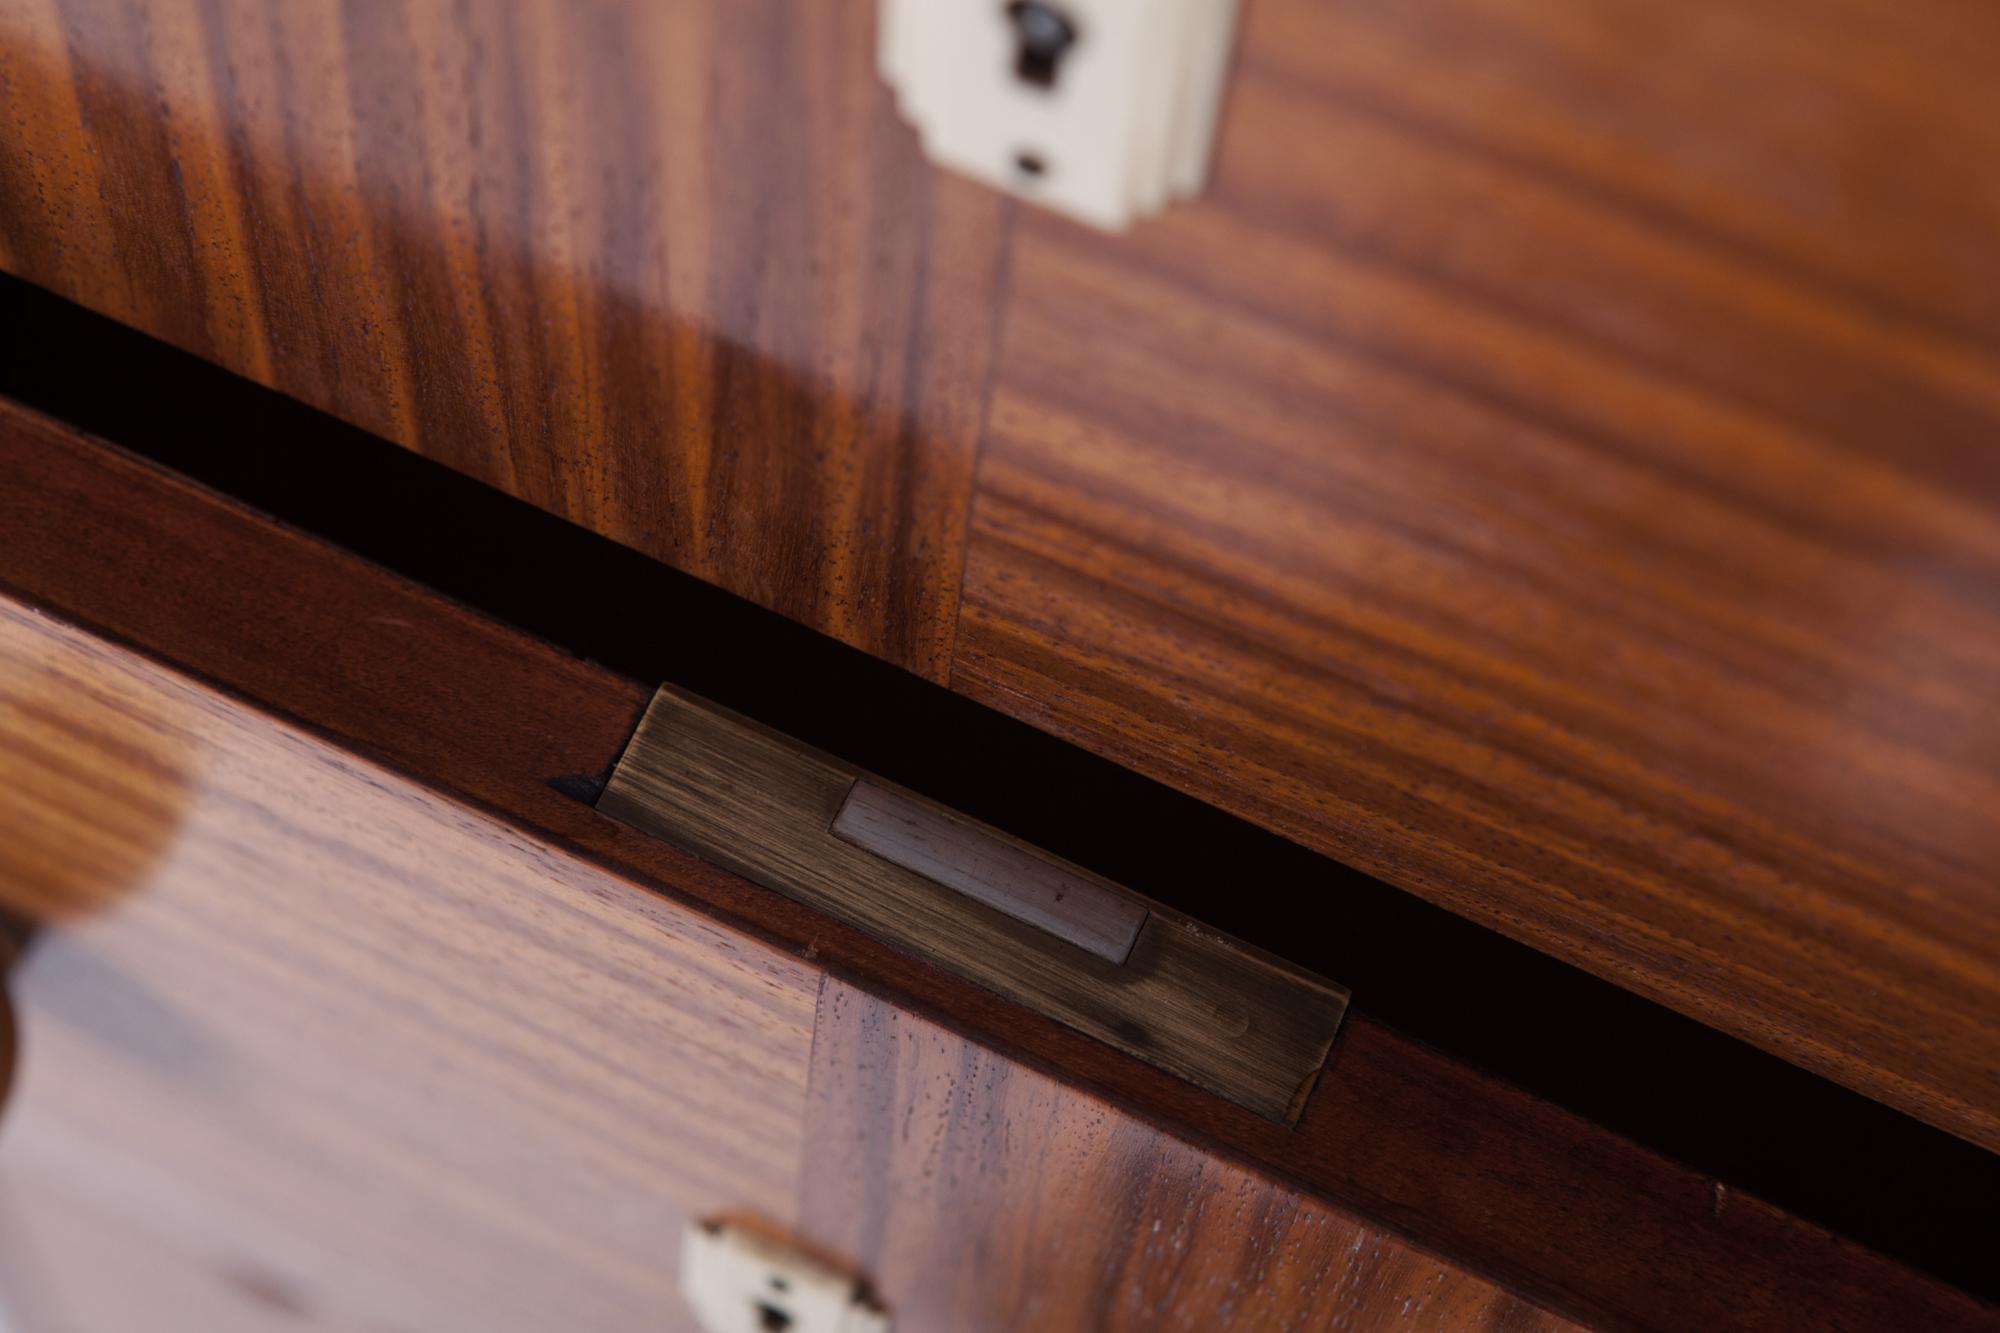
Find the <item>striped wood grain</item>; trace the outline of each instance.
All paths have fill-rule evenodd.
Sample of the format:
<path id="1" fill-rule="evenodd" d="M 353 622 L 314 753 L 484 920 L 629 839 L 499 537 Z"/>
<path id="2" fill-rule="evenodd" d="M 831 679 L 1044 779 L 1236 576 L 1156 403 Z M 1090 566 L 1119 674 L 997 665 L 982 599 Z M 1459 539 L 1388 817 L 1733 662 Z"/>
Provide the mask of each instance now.
<path id="1" fill-rule="evenodd" d="M 734 1205 L 789 1222 L 795 1195 L 818 976 L 808 964 L 730 933 L 649 892 L 87 634 L 0 600 L 0 905 L 46 922 L 10 984 L 22 1032 L 22 1059 L 0 1143 L 0 1291 L 23 1330 L 110 1326 L 149 1306 L 148 1328 L 202 1330 L 209 1306 L 345 1329 L 631 1330 L 681 1320 L 671 1247 L 688 1217 Z"/>
<path id="2" fill-rule="evenodd" d="M 860 1258 L 898 1314 L 898 1327 L 992 1333 L 1329 1333 L 1333 1330 L 1498 1330 L 1551 1333 L 1580 1327 L 1334 1209 L 1178 1141 L 1112 1107 L 830 977 L 820 1000 L 801 1211 L 806 1226 Z"/>
<path id="3" fill-rule="evenodd" d="M 954 687 L 1990 1148 L 2000 1148 L 2000 321 L 2000 171 L 2000 49 L 2000 9 L 1962 0 L 1739 4 L 1731 0 L 1256 0 L 1247 20 L 1211 192 L 1117 241 L 1026 214 L 1018 229 L 964 592 Z"/>
<path id="4" fill-rule="evenodd" d="M 654 697 L 597 803 L 598 811 L 735 871 L 1274 1121 L 1293 1123 L 1306 1104 L 1347 1006 L 1346 990 L 1142 898 L 1143 920 L 1129 955 L 1116 962 L 837 835 L 834 823 L 864 775 L 841 762 L 717 706 L 664 685 Z M 934 818 L 970 824 L 941 809 Z"/>

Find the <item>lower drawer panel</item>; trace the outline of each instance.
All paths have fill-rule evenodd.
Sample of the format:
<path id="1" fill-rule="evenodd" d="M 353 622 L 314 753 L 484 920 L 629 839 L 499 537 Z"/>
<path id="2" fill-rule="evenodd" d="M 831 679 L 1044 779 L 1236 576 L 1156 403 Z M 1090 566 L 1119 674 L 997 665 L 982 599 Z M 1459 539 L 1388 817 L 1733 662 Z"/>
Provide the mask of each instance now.
<path id="1" fill-rule="evenodd" d="M 795 1195 L 818 972 L 87 634 L 0 601 L 0 880 L 13 906 L 46 922 L 11 982 L 23 1048 L 0 1145 L 0 1287 L 24 1330 L 112 1326 L 76 1315 L 104 1308 L 104 1256 L 74 1239 L 96 1217 L 133 1252 L 167 1246 L 119 1281 L 173 1280 L 159 1295 L 173 1310 L 206 1270 L 336 1328 L 657 1329 L 674 1299 L 673 1241 L 688 1216 L 727 1203 L 789 1222 Z M 190 1307 L 172 1327 L 209 1328 Z"/>

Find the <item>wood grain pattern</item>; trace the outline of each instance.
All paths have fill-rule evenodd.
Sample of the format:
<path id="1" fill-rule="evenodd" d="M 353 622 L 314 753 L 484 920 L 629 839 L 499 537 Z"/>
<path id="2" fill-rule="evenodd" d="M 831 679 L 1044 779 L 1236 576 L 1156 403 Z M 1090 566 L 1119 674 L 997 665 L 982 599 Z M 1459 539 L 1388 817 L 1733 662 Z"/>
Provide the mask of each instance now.
<path id="1" fill-rule="evenodd" d="M 851 787 L 829 829 L 834 836 L 1047 932 L 1117 965 L 1128 960 L 1148 912 L 1137 900 L 1094 875 L 947 810 L 884 785 L 862 779 Z"/>
<path id="2" fill-rule="evenodd" d="M 733 870 L 1276 1121 L 1296 1121 L 1326 1056 L 1347 1004 L 1346 990 L 1141 898 L 1143 920 L 1129 956 L 1116 963 L 840 837 L 832 829 L 851 792 L 866 778 L 858 770 L 708 702 L 662 686 L 596 803 L 599 811 Z M 928 804 L 903 792 L 912 807 Z"/>
<path id="3" fill-rule="evenodd" d="M 872 4 L 726 0 L 663 4 L 421 0 L 188 6 L 131 0 L 5 0 L 0 5 L 0 266 L 915 670 L 942 677 L 949 654 L 1005 207 L 979 188 L 931 173 L 873 73 Z"/>
<path id="4" fill-rule="evenodd" d="M 731 1205 L 791 1217 L 818 973 L 475 811 L 443 799 L 81 632 L 0 602 L 0 903 L 43 916 L 80 874 L 57 854 L 88 862 L 99 842 L 147 847 L 150 863 L 108 896 L 99 890 L 59 911 L 12 982 L 25 1037 L 21 1072 L 0 1145 L 7 1297 L 36 1328 L 72 1327 L 107 1300 L 99 1251 L 65 1242 L 71 1218 L 96 1218 L 193 1288 L 252 1287 L 317 1327 L 631 1330 L 675 1317 L 673 1245 L 688 1216 Z M 149 1327 L 208 1327 L 158 1303 Z"/>
<path id="5" fill-rule="evenodd" d="M 1026 212 L 926 168 L 870 68 L 871 0 L 316 3 L 0 0 L 0 264 L 823 629 L 1110 755 L 1989 1147 L 2000 1146 L 2000 921 L 1991 869 L 2000 850 L 2000 520 L 2000 245 L 2000 128 L 1991 90 L 2000 23 L 1982 0 L 1621 0 L 1255 0 L 1245 23 L 1210 194 L 1114 241 Z"/>
<path id="6" fill-rule="evenodd" d="M 19 1045 L 17 1020 L 9 984 L 13 970 L 27 941 L 30 931 L 27 921 L 10 913 L 0 914 L 0 1115 L 4 1115 L 5 1108 L 11 1095 Z"/>
<path id="7" fill-rule="evenodd" d="M 45 419 L 0 404 L 0 584 L 301 721 L 348 749 L 492 812 L 530 832 L 868 985 L 1003 1051 L 1266 1171 L 1596 1326 L 1655 1329 L 1991 1328 L 1994 1310 L 1937 1281 L 1760 1200 L 1752 1192 L 1646 1149 L 1482 1071 L 1419 1045 L 1359 1011 L 1348 1015 L 1332 1061 L 1296 1130 L 1283 1127 L 617 821 L 558 791 L 550 778 L 603 772 L 614 762 L 651 690 L 473 613 L 407 581 Z"/>
<path id="8" fill-rule="evenodd" d="M 1300 1333 L 1335 1329 L 1558 1330 L 1578 1327 L 1325 1206 L 1176 1141 L 1130 1116 L 843 983 L 829 981 L 820 999 L 801 1210 L 803 1225 L 863 1259 L 904 1328 L 1051 1333 Z"/>
<path id="9" fill-rule="evenodd" d="M 1827 6 L 1508 0 L 1262 0 L 1250 6 L 1210 196 L 1116 242 L 1023 214 L 975 508 L 954 687 L 1993 1149 L 2000 1142 L 2000 623 L 2000 177 L 1965 165 L 2000 160 L 1992 81 L 2000 34 L 1991 6 L 1858 0 Z"/>

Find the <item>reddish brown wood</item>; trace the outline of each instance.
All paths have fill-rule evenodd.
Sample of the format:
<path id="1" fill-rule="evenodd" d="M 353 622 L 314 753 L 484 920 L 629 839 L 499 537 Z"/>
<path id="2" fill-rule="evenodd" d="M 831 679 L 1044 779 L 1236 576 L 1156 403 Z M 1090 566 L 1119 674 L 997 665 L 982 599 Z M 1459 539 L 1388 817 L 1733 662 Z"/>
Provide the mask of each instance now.
<path id="1" fill-rule="evenodd" d="M 1206 198 L 1116 241 L 1024 213 L 979 480 L 954 687 L 1992 1149 L 2000 1145 L 2000 416 L 2000 191 L 1967 163 L 2000 161 L 2000 24 L 1992 7 L 1941 0 L 1745 5 L 1727 0 L 1262 0 L 1249 6 L 1213 188 Z"/>
<path id="2" fill-rule="evenodd" d="M 1333 1327 L 1357 1318 L 1468 1328 L 1495 1318 L 1555 1329 L 1515 1299 L 1291 1191 L 1269 1185 L 839 982 L 824 990 L 814 970 L 116 646 L 0 597 L 0 828 L 0 905 L 47 925 L 21 989 L 35 1053 L 0 1151 L 0 1260 L 8 1327 L 206 1330 L 285 1316 L 332 1326 L 624 1329 L 689 1327 L 668 1248 L 689 1217 L 744 1208 L 788 1222 L 803 1188 L 802 1229 L 823 1247 L 886 1232 L 900 1244 L 864 1257 L 906 1327 L 984 1329 Z M 109 884 L 97 879 L 96 841 L 138 849 Z M 923 1129 L 958 1143 L 941 1176 L 925 1172 Z M 845 1151 L 848 1131 L 897 1147 L 885 1181 L 875 1154 Z M 897 1083 L 898 1045 L 920 1054 L 910 1083 Z"/>
<path id="3" fill-rule="evenodd" d="M 830 980 L 822 990 L 816 1025 L 800 1215 L 804 1228 L 858 1257 L 900 1320 L 912 1328 L 1050 1333 L 1199 1333 L 1368 1329 L 1503 1329 L 1552 1333 L 1577 1327 L 1301 1194 L 1198 1151 L 1099 1101 L 843 983 Z"/>
<path id="4" fill-rule="evenodd" d="M 1131 955 L 1113 963 L 839 836 L 832 829 L 844 801 L 867 777 L 835 758 L 671 687 L 661 687 L 607 782 L 595 809 L 873 935 L 978 985 L 1281 1123 L 1295 1123 L 1327 1057 L 1349 998 L 1347 990 L 1153 902 L 1130 898 L 1145 910 Z M 909 807 L 992 841 L 996 831 L 964 823 L 911 794 Z"/>
<path id="5" fill-rule="evenodd" d="M 1986 0 L 1251 0 L 1207 196 L 1111 240 L 1005 202 L 924 166 L 870 66 L 874 0 L 365 0 L 340 7 L 255 0 L 0 0 L 0 264 L 617 538 L 1146 771 L 1988 1147 L 2000 1146 L 2000 923 L 1991 868 L 2000 852 L 1999 604 L 2000 208 L 1992 85 L 2000 26 Z"/>
<path id="6" fill-rule="evenodd" d="M 36 603 L 89 622 L 320 730 L 342 744 L 480 804 L 542 837 L 765 935 L 1015 1058 L 1092 1089 L 1203 1147 L 1217 1149 L 1589 1323 L 1637 1328 L 1990 1328 L 1994 1313 L 1959 1293 L 1674 1163 L 1352 1014 L 1297 1132 L 1285 1130 L 612 821 L 547 786 L 547 778 L 609 767 L 649 690 L 493 624 L 354 557 L 294 533 L 36 416 L 0 406 L 0 582 Z"/>
<path id="7" fill-rule="evenodd" d="M 206 1315 L 168 1300 L 204 1288 L 222 1306 L 275 1291 L 296 1318 L 327 1328 L 692 1329 L 677 1301 L 671 1245 L 689 1219 L 732 1206 L 791 1221 L 819 975 L 814 968 L 227 697 L 56 619 L 0 597 L 0 906 L 44 924 L 14 983 L 25 1041 L 21 1076 L 0 1140 L 0 1314 L 22 1331 L 129 1327 L 207 1333 Z M 108 1269 L 100 1246 L 69 1235 L 71 1214 L 95 1214 L 87 1232 L 176 1257 L 177 1279 L 151 1265 Z M 104 844 L 129 849 L 104 882 Z"/>
<path id="8" fill-rule="evenodd" d="M 344 6 L 241 0 L 191 7 L 131 0 L 0 0 L 0 67 L 8 112 L 0 133 L 0 266 L 913 669 L 940 678 L 947 667 L 1004 222 L 1001 200 L 928 169 L 873 71 L 873 3 L 368 0 Z"/>

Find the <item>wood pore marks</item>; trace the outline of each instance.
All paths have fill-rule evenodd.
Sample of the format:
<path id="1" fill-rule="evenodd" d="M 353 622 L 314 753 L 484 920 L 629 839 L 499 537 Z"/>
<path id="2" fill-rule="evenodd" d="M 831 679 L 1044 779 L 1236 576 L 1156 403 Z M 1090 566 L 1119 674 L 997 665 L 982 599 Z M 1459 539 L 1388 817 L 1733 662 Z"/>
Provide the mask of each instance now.
<path id="1" fill-rule="evenodd" d="M 1000 260 L 1004 205 L 996 195 L 929 170 L 873 70 L 873 4 L 722 0 L 660 5 L 611 0 L 370 0 L 338 7 L 234 0 L 194 7 L 143 0 L 0 0 L 0 262 L 13 272 L 891 660 L 938 679 L 946 672 Z"/>
<path id="2" fill-rule="evenodd" d="M 813 1067 L 801 1225 L 860 1259 L 903 1328 L 1019 1333 L 1301 1333 L 1335 1329 L 1557 1330 L 1577 1327 L 1348 1216 L 1186 1145 L 1109 1106 L 829 977 L 821 996 Z"/>
<path id="3" fill-rule="evenodd" d="M 2000 454 L 2000 179 L 1991 87 L 2000 23 L 1981 1 L 1260 0 L 1248 6 L 1210 191 L 1115 240 L 1025 212 L 924 167 L 871 68 L 872 3 L 366 0 L 342 7 L 225 0 L 199 9 L 138 0 L 0 0 L 0 265 L 599 530 L 1101 751 L 1990 1147 L 2000 1145 L 2000 919 L 1991 869 L 2000 853 Z M 994 376 L 971 549 L 965 509 L 987 372 Z"/>
<path id="4" fill-rule="evenodd" d="M 2000 23 L 1979 4 L 1850 0 L 1835 6 L 1513 0 L 1263 0 L 1246 8 L 1240 55 L 1209 195 L 1115 241 L 1023 214 L 976 501 L 953 686 L 1988 1147 L 2000 1139 L 2000 362 L 2000 178 L 1963 164 L 2000 161 L 1990 70 L 2000 64 Z"/>
<path id="5" fill-rule="evenodd" d="M 733 1205 L 789 1221 L 794 1195 L 818 973 L 538 841 L 87 635 L 4 600 L 0 617 L 0 905 L 49 921 L 10 983 L 23 1035 L 21 1065 L 0 1144 L 0 1289 L 29 1328 L 126 1326 L 108 1312 L 154 1306 L 156 1328 L 210 1328 L 204 1309 L 254 1327 L 259 1303 L 327 1328 L 633 1329 L 679 1318 L 671 1249 L 686 1217 Z M 128 1255 L 107 1292 L 104 1253 Z M 110 1250 L 74 1241 L 103 1234 Z"/>

